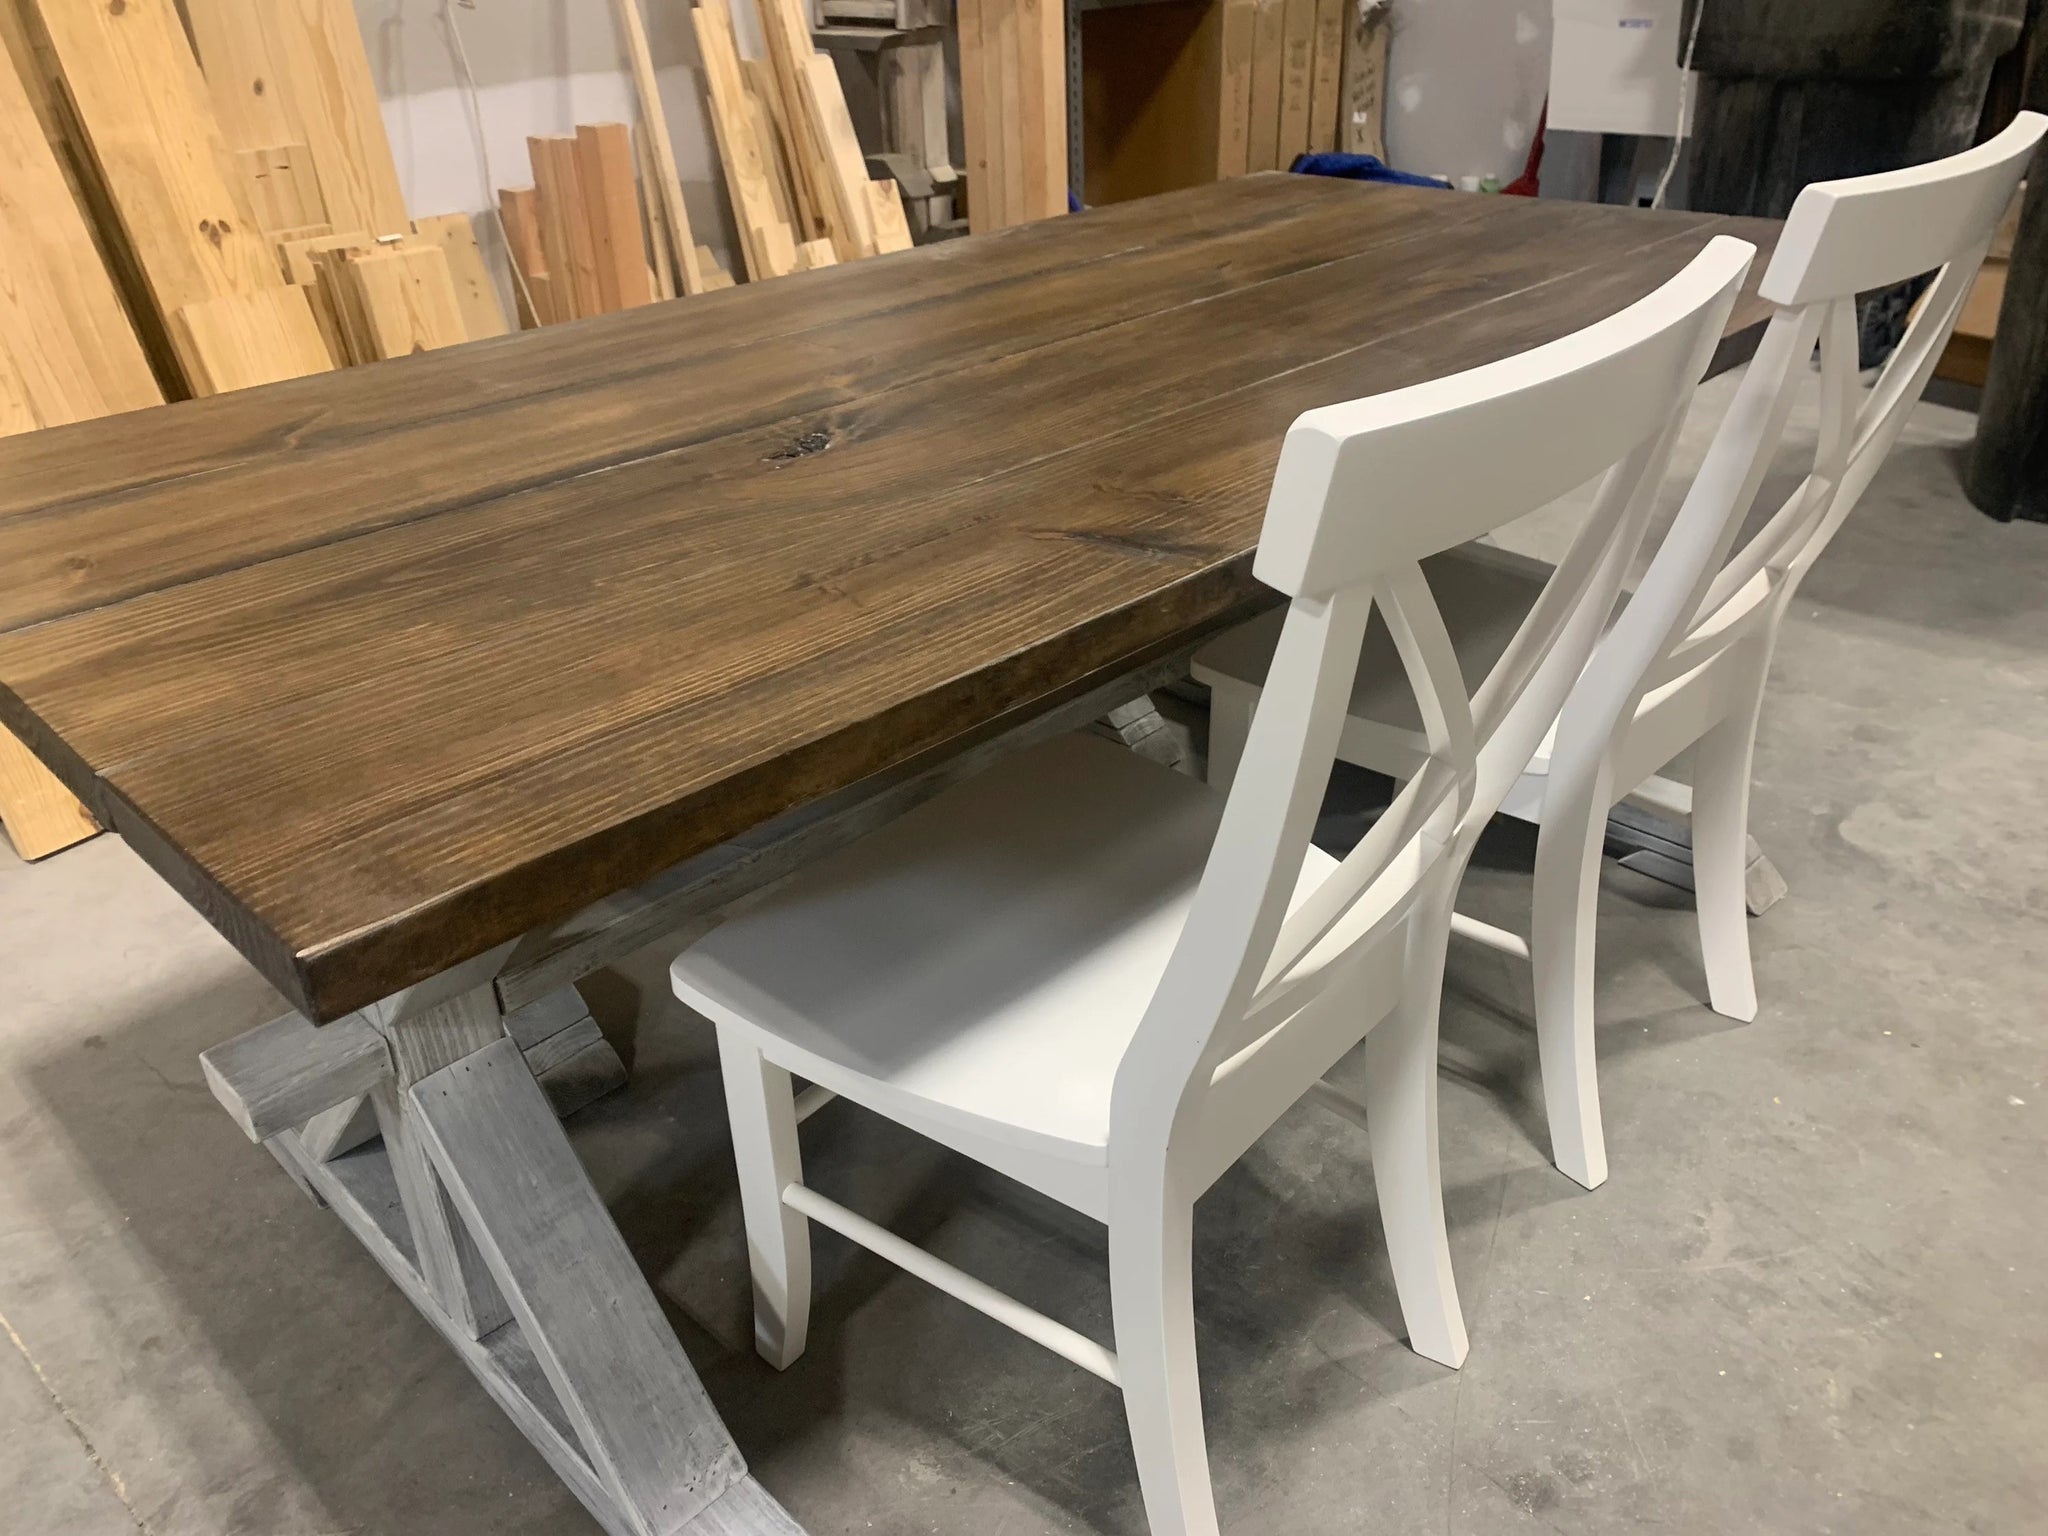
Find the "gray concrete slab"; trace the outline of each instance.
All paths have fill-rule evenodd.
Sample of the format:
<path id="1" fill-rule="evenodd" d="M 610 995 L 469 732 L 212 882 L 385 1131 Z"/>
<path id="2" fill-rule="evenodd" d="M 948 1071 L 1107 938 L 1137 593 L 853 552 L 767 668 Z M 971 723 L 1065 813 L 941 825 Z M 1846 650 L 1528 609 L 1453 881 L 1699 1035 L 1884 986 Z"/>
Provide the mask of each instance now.
<path id="1" fill-rule="evenodd" d="M 1445 1161 L 1453 1245 L 1474 1347 L 1461 1374 L 1419 1360 L 1402 1345 L 1362 1135 L 1312 1108 L 1297 1109 L 1217 1186 L 1199 1213 L 1198 1304 L 1213 1461 L 1226 1529 L 1348 1532 L 2025 1533 L 2048 1504 L 2048 1231 L 2042 970 L 2048 933 L 2048 529 L 1984 521 L 1956 491 L 1953 458 L 1970 418 L 1923 405 L 1893 463 L 1800 597 L 1782 646 L 1760 746 L 1753 828 L 1791 884 L 1791 896 L 1753 927 L 1762 1014 L 1745 1028 L 1708 1013 L 1684 898 L 1611 867 L 1602 894 L 1600 1039 L 1613 1179 L 1589 1195 L 1548 1167 L 1524 978 L 1495 954 L 1454 948 L 1446 1016 Z M 209 1101 L 196 1052 L 277 1011 L 269 989 L 114 839 L 26 868 L 0 853 L 0 1345 L 0 1530 L 302 1536 L 340 1532 L 582 1532 L 596 1529 L 364 1256 Z M 577 1118 L 573 1135 L 760 1478 L 815 1532 L 1140 1532 L 1144 1524 L 1113 1391 L 827 1233 L 817 1237 L 819 1301 L 809 1354 L 780 1377 L 751 1354 L 744 1255 L 709 1030 L 666 997 L 659 947 L 585 984 L 593 1012 L 636 1069 L 631 1089 Z M 842 1104 L 805 1128 L 817 1185 L 1097 1337 L 1109 1337 L 1102 1236 L 1091 1224 Z M 1509 927 L 1526 920 L 1528 839 L 1510 830 L 1490 840 L 1465 905 Z M 1695 461 L 1729 392 L 1725 379 L 1704 393 L 1681 461 Z M 1515 530 L 1524 548 L 1554 548 L 1561 516 Z"/>

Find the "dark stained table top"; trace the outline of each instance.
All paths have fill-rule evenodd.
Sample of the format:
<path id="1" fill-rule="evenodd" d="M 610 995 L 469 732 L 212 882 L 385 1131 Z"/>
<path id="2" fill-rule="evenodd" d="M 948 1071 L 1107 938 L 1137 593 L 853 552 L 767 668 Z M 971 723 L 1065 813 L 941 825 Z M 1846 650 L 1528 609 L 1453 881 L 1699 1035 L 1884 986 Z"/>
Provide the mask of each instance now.
<path id="1" fill-rule="evenodd" d="M 1554 338 L 1639 298 L 1724 231 L 1769 244 L 1774 224 L 1264 175 L 544 331 L 0 442 L 0 716 L 302 1010 L 331 1019 L 625 888 L 772 816 L 1171 648 L 1259 602 L 1249 563 L 1283 430 L 1302 409 L 1451 373 Z M 1755 325 L 1766 307 L 1746 296 L 1730 330 Z"/>

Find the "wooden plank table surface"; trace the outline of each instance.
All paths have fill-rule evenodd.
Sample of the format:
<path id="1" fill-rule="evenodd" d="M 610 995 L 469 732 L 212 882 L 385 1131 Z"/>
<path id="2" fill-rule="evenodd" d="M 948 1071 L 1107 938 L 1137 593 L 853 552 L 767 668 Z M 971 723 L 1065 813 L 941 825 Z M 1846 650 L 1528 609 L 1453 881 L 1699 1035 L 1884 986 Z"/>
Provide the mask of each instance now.
<path id="1" fill-rule="evenodd" d="M 1174 644 L 1259 602 L 1249 562 L 1283 430 L 1301 410 L 1482 364 L 1566 333 L 1641 297 L 1721 232 L 1769 244 L 1775 224 L 1263 175 L 577 324 L 8 440 L 0 446 L 0 717 L 308 1017 L 335 1019 L 629 886 L 767 819 Z M 1747 296 L 1733 328 L 1765 316 Z"/>

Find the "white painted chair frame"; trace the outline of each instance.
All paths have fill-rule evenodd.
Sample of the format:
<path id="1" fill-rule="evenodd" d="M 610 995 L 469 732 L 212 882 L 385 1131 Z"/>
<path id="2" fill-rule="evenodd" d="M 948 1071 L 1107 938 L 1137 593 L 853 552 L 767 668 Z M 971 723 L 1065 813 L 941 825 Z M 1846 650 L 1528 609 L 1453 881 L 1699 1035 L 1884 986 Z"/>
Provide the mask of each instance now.
<path id="1" fill-rule="evenodd" d="M 1101 1163 L 1085 1170 L 907 1105 L 904 1093 L 784 1041 L 722 999 L 696 949 L 676 962 L 677 993 L 717 1023 L 749 1239 L 761 1353 L 784 1367 L 804 1348 L 809 1308 L 808 1220 L 819 1220 L 1122 1388 L 1148 1515 L 1158 1534 L 1217 1531 L 1197 1386 L 1191 1288 L 1193 1202 L 1292 1104 L 1307 1094 L 1366 1121 L 1392 1267 L 1413 1347 L 1451 1366 L 1467 1353 L 1442 1210 L 1436 1123 L 1436 1030 L 1453 895 L 1475 843 L 1588 661 L 1649 519 L 1673 440 L 1754 254 L 1752 246 L 1722 238 L 1656 293 L 1589 329 L 1504 362 L 1407 390 L 1305 413 L 1287 434 L 1254 571 L 1292 599 L 1267 689 L 1177 942 L 1115 1072 Z M 1115 1353 L 903 1241 L 804 1185 L 797 1126 L 822 1089 L 866 1104 L 1108 1223 Z M 1511 521 L 1606 470 L 1595 510 L 1494 673 L 1469 697 L 1418 561 Z M 1309 850 L 1368 617 L 1376 603 L 1387 618 L 1427 727 L 1428 757 L 1375 829 L 1304 897 L 1298 888 Z M 1344 1098 L 1322 1075 L 1363 1039 L 1364 1106 Z M 802 1104 L 791 1093 L 793 1071 L 819 1085 Z M 1493 455 L 1457 452 L 1474 438 L 1503 446 Z"/>
<path id="2" fill-rule="evenodd" d="M 1594 1047 L 1594 948 L 1599 868 L 1609 810 L 1632 793 L 1666 813 L 1690 817 L 1699 930 L 1712 1007 L 1746 1022 L 1756 1014 L 1744 887 L 1751 758 L 1777 632 L 1800 581 L 1858 502 L 1888 455 L 1948 341 L 1995 232 L 2048 121 L 2026 112 L 1995 140 L 1946 160 L 1891 173 L 1808 186 L 1798 198 L 1759 291 L 1779 308 L 1658 556 L 1566 703 L 1552 736 L 1502 804 L 1506 813 L 1540 823 L 1530 940 L 1459 915 L 1453 931 L 1532 962 L 1541 1065 L 1554 1158 L 1561 1170 L 1590 1189 L 1608 1176 Z M 1770 467 L 1818 342 L 1821 429 L 1812 473 L 1731 559 L 1729 552 Z M 1867 393 L 1859 387 L 1855 295 L 1941 269 L 1901 343 Z M 1212 720 L 1212 762 L 1231 763 L 1246 701 L 1227 696 Z M 1689 788 L 1659 773 L 1686 748 L 1694 748 Z M 1363 765 L 1404 776 L 1406 762 L 1364 761 Z M 1205 677 L 1240 696 L 1241 681 Z"/>

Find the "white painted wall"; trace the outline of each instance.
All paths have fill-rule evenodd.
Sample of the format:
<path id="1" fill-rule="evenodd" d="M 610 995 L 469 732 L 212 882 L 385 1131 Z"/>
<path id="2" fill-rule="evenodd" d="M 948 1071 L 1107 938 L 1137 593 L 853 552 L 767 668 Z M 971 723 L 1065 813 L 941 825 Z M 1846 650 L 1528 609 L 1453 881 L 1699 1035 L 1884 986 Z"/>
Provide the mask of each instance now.
<path id="1" fill-rule="evenodd" d="M 532 185 L 526 136 L 571 132 L 577 123 L 633 120 L 636 110 L 633 85 L 609 0 L 475 0 L 473 8 L 456 0 L 355 0 L 408 208 L 415 214 L 492 209 L 498 187 Z M 735 269 L 734 243 L 685 0 L 641 0 L 693 233 Z M 477 86 L 474 114 L 460 75 L 448 28 L 453 17 Z M 759 52 L 750 9 L 737 6 L 743 49 Z M 479 236 L 496 248 L 495 222 L 479 219 Z"/>
<path id="2" fill-rule="evenodd" d="M 1401 170 L 1459 178 L 1467 175 L 1512 180 L 1522 172 L 1548 87 L 1551 17 L 1551 0 L 1392 0 L 1386 139 L 1391 162 Z"/>

